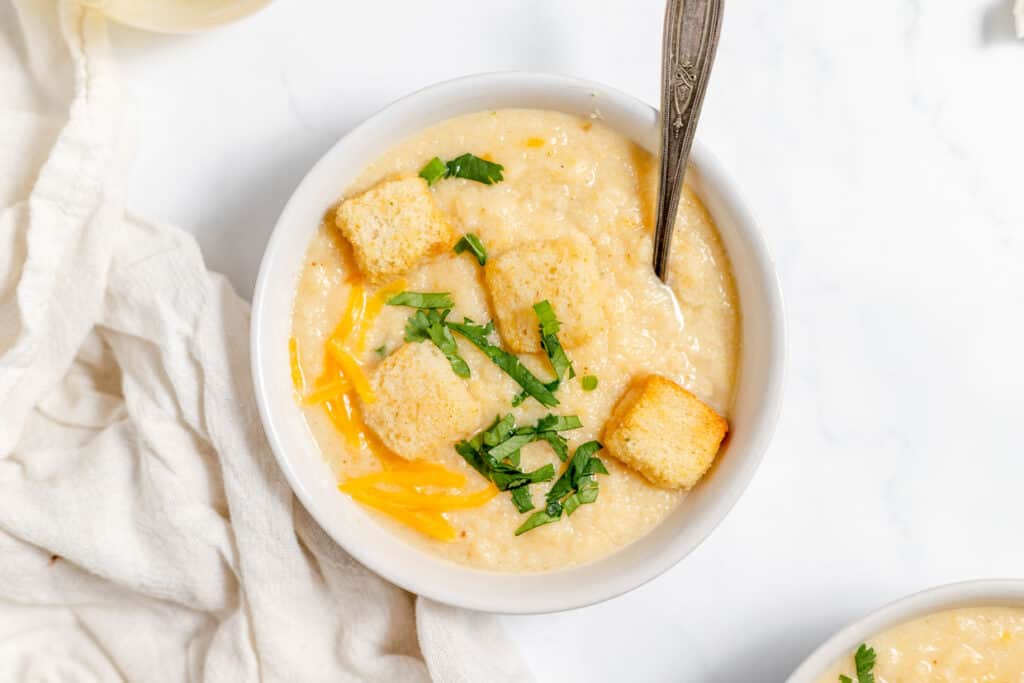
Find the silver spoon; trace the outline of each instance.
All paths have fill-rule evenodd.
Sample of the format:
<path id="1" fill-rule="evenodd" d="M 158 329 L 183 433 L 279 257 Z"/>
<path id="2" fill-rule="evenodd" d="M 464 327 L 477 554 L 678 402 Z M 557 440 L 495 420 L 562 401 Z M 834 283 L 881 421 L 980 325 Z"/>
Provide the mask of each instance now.
<path id="1" fill-rule="evenodd" d="M 661 157 L 653 259 L 654 271 L 662 281 L 666 281 L 672 236 L 680 197 L 682 193 L 685 170 L 719 38 L 723 0 L 667 0 L 663 39 L 661 123 Z"/>

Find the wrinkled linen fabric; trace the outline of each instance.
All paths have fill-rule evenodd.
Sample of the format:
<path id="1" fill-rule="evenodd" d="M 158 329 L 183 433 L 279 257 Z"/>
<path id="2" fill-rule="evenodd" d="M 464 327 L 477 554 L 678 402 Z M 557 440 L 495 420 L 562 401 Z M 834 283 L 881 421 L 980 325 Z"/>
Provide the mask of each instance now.
<path id="1" fill-rule="evenodd" d="M 494 618 L 416 599 L 362 568 L 329 539 L 296 501 L 271 455 L 254 407 L 248 357 L 249 309 L 221 276 L 207 272 L 195 242 L 182 230 L 125 214 L 121 181 L 128 170 L 130 127 L 125 120 L 103 18 L 68 1 L 16 0 L 0 4 L 0 347 L 0 681 L 521 681 L 532 679 Z"/>

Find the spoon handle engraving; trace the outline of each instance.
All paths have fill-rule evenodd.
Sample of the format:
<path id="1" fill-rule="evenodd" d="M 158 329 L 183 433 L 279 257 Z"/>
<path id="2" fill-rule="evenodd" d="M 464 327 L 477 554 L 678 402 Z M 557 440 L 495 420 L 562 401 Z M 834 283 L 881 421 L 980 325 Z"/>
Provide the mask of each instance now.
<path id="1" fill-rule="evenodd" d="M 653 258 L 654 271 L 663 281 L 667 279 L 668 263 L 676 213 L 683 186 L 685 170 L 719 38 L 723 0 L 667 0 L 663 38 L 661 124 L 661 154 Z"/>

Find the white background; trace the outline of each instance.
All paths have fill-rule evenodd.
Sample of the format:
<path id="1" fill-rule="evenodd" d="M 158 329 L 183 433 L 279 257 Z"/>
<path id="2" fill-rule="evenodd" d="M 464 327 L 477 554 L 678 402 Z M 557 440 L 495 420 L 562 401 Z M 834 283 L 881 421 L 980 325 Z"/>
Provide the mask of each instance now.
<path id="1" fill-rule="evenodd" d="M 969 578 L 1024 576 L 1024 49 L 1012 36 L 1009 0 L 729 0 L 720 51 L 699 134 L 737 179 L 775 254 L 787 302 L 790 338 L 787 398 L 777 437 L 749 491 L 711 539 L 672 571 L 626 597 L 572 613 L 505 620 L 542 681 L 780 681 L 830 632 L 884 602 L 934 584 Z M 227 273 L 239 291 L 250 296 L 262 250 L 282 205 L 308 168 L 346 130 L 393 99 L 437 80 L 494 69 L 551 70 L 600 80 L 654 103 L 658 100 L 661 0 L 374 0 L 279 0 L 259 16 L 219 31 L 187 38 L 114 29 L 115 46 L 137 107 L 140 135 L 129 204 L 142 213 L 176 223 L 196 233 L 211 267 Z"/>

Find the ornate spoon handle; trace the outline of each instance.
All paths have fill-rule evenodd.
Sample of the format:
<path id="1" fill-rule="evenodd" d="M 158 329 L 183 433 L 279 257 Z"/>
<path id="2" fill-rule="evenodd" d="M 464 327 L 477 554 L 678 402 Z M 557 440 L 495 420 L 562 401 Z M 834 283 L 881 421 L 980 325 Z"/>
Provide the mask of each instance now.
<path id="1" fill-rule="evenodd" d="M 654 269 L 659 278 L 666 281 L 671 243 L 678 204 L 682 192 L 685 170 L 719 38 L 723 0 L 667 0 L 663 39 L 661 121 L 661 156 L 653 260 Z"/>

